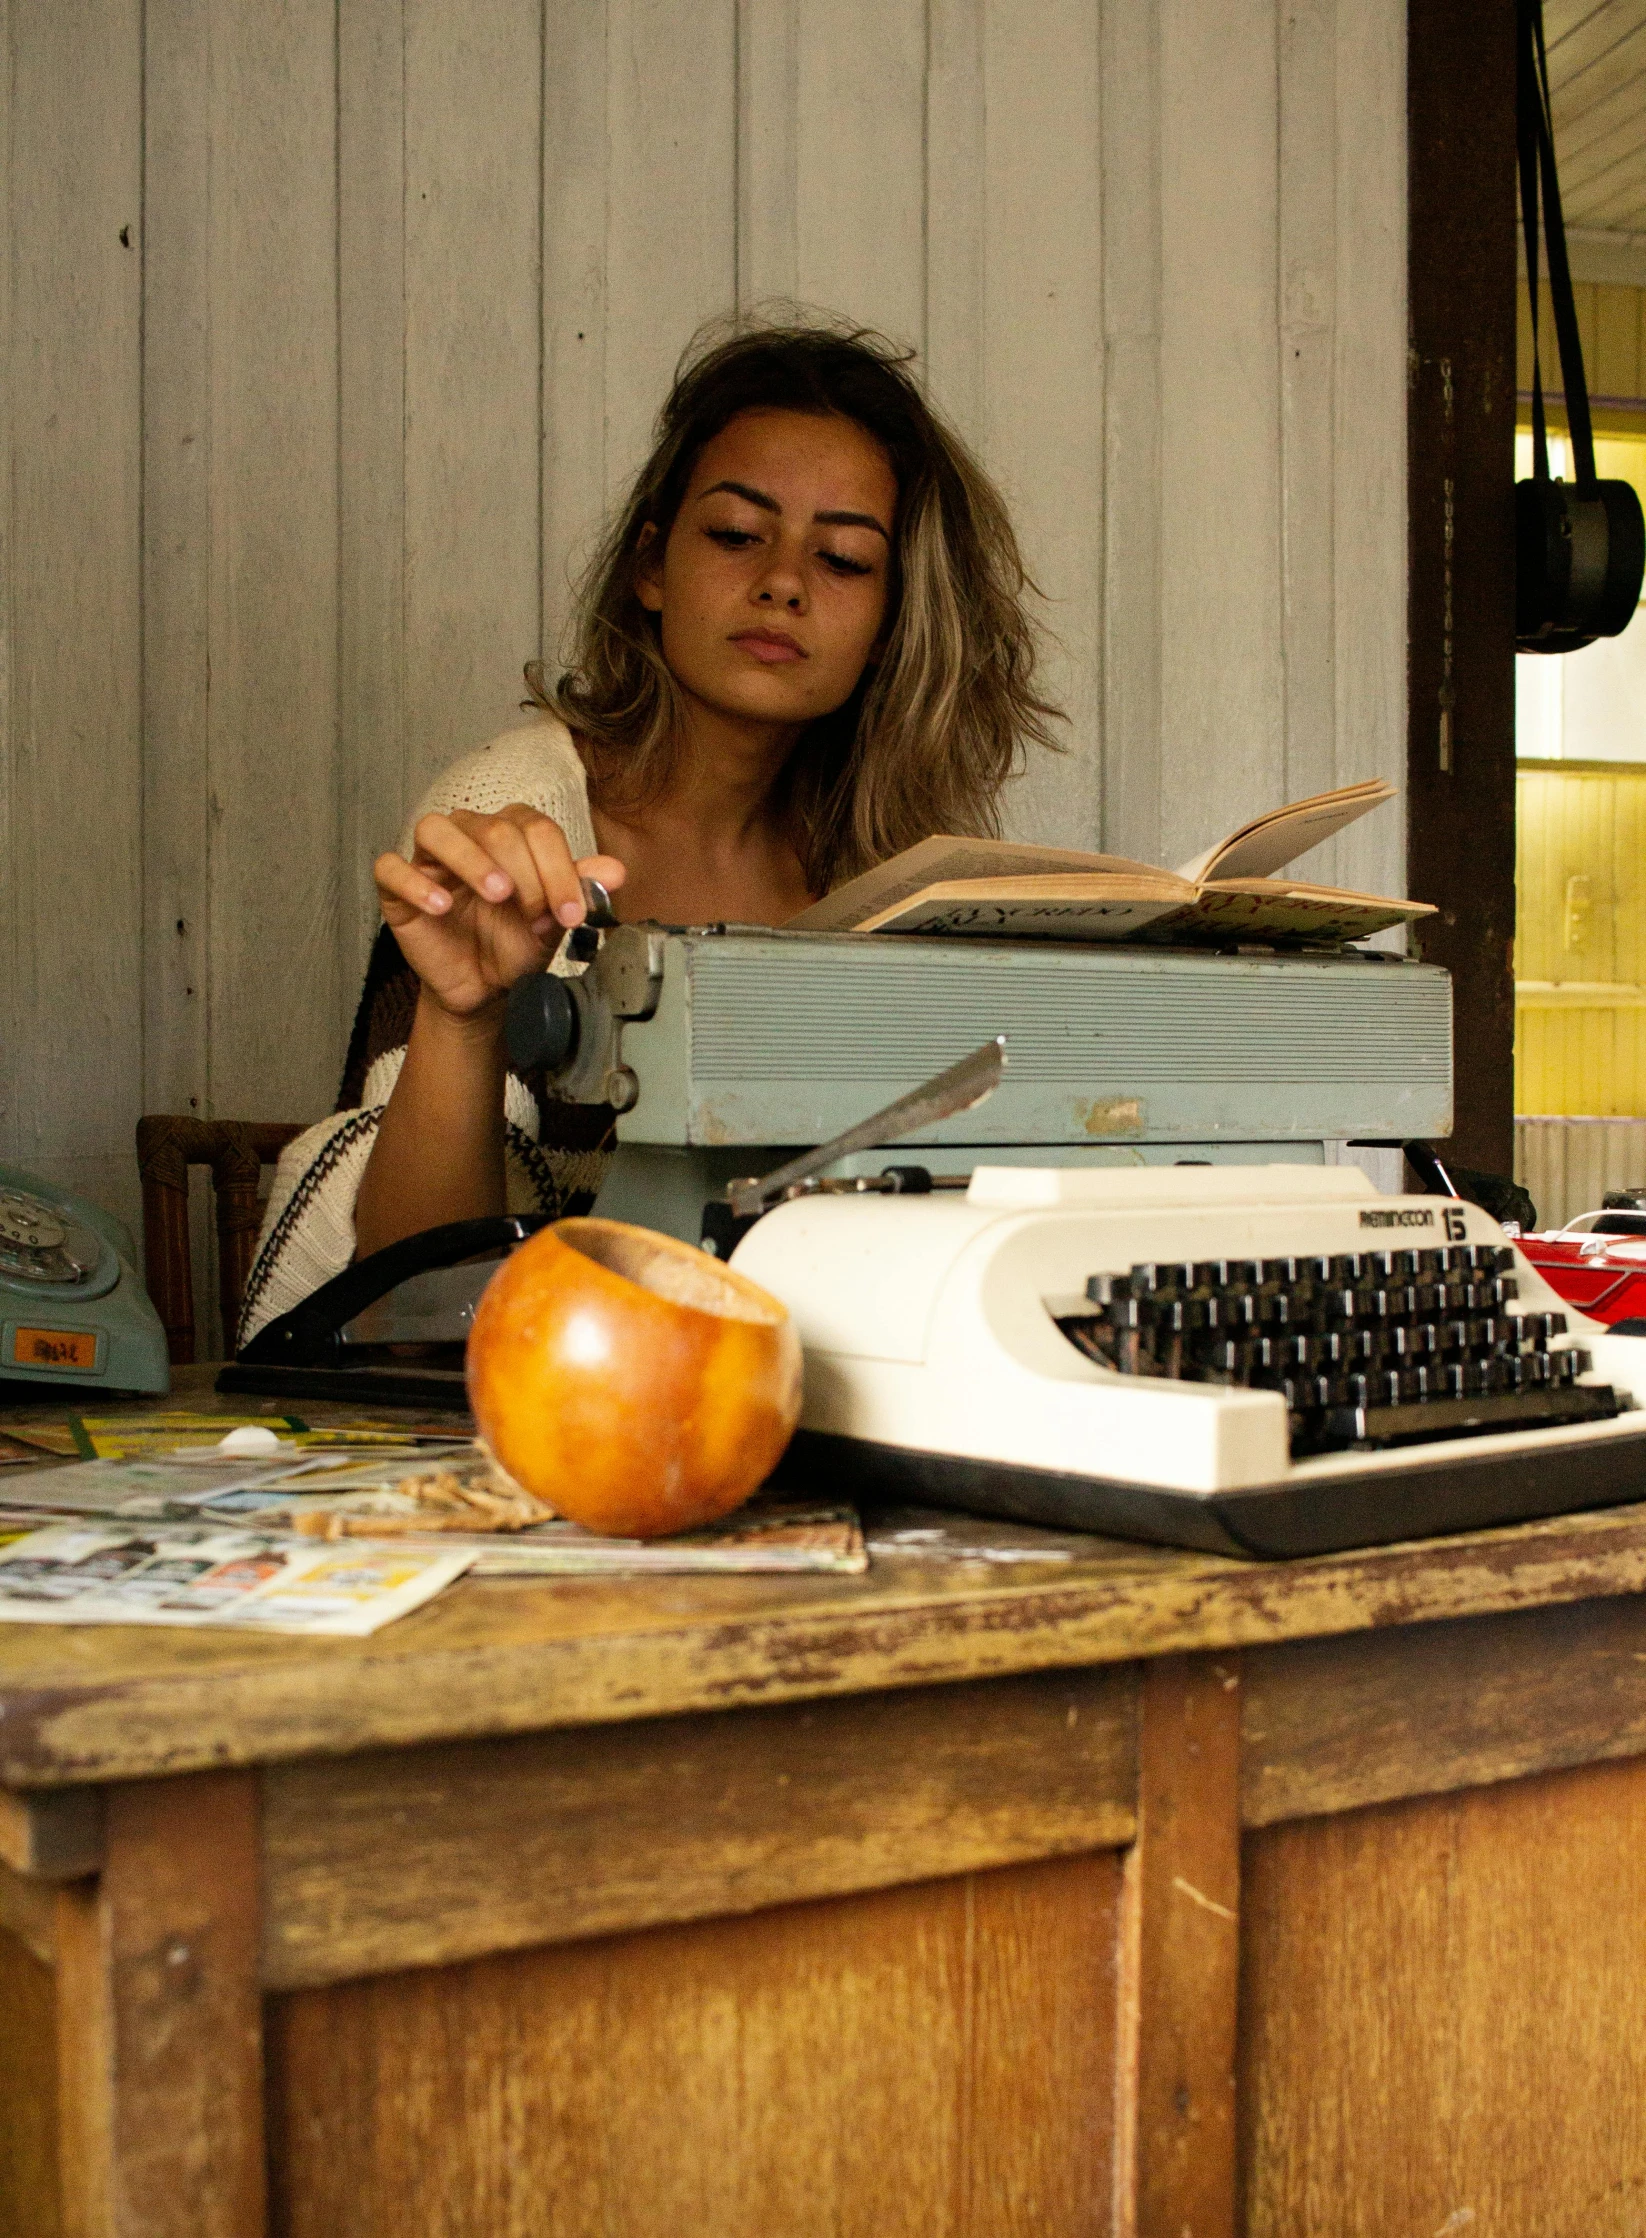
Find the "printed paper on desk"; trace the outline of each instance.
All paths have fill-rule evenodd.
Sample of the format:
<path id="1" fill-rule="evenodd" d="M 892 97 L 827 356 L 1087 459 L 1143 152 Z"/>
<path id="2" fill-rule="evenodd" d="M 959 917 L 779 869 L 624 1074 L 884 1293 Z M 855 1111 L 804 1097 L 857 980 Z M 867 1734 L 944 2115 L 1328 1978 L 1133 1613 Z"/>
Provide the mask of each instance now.
<path id="1" fill-rule="evenodd" d="M 196 1462 L 99 1460 L 6 1471 L 2 1495 L 7 1506 L 64 1514 L 159 1516 L 173 1505 L 189 1505 L 290 1471 L 290 1456 L 264 1461 L 224 1459 L 208 1466 Z"/>
<path id="2" fill-rule="evenodd" d="M 199 1628 L 256 1628 L 324 1636 L 365 1636 L 422 1604 L 463 1573 L 473 1558 L 467 1550 L 409 1548 L 356 1541 L 345 1547 L 309 1544 L 281 1536 L 193 1524 L 140 1527 L 90 1521 L 41 1529 L 0 1548 L 0 1622 L 131 1623 Z"/>

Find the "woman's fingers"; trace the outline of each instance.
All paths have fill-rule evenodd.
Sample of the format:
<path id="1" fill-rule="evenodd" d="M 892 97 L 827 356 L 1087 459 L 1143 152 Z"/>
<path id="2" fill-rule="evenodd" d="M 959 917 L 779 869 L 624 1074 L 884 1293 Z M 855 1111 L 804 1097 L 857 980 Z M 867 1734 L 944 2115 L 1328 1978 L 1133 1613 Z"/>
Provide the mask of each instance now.
<path id="1" fill-rule="evenodd" d="M 581 890 L 580 867 L 574 860 L 563 831 L 552 819 L 537 813 L 521 810 L 520 834 L 531 855 L 540 885 L 539 913 L 531 919 L 534 931 L 541 933 L 580 924 L 586 913 Z M 512 817 L 517 811 L 504 812 Z"/>
<path id="2" fill-rule="evenodd" d="M 374 876 L 384 919 L 392 926 L 406 924 L 419 915 L 440 916 L 450 911 L 451 893 L 426 871 L 408 862 L 395 851 L 379 856 L 374 864 Z"/>
<path id="3" fill-rule="evenodd" d="M 619 889 L 626 879 L 626 867 L 619 858 L 603 854 L 598 854 L 578 859 L 575 868 L 579 876 L 594 879 L 611 891 Z"/>
<path id="4" fill-rule="evenodd" d="M 446 869 L 481 898 L 494 904 L 509 900 L 514 890 L 512 878 L 477 835 L 497 819 L 483 818 L 463 811 L 451 815 L 433 814 L 421 818 L 414 831 L 414 868 L 424 868 L 430 863 Z"/>

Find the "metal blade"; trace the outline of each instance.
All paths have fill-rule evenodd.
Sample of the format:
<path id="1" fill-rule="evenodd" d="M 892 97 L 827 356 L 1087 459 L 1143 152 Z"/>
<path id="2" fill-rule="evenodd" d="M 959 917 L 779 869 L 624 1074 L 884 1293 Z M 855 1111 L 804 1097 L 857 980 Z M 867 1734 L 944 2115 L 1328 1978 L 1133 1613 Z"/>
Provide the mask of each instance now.
<path id="1" fill-rule="evenodd" d="M 762 1178 L 736 1181 L 727 1186 L 733 1212 L 740 1217 L 756 1216 L 781 1198 L 784 1192 L 814 1175 L 836 1160 L 858 1150 L 885 1145 L 919 1129 L 975 1107 L 994 1091 L 1006 1067 L 1006 1036 L 996 1036 L 952 1066 L 832 1140 L 805 1153 Z"/>

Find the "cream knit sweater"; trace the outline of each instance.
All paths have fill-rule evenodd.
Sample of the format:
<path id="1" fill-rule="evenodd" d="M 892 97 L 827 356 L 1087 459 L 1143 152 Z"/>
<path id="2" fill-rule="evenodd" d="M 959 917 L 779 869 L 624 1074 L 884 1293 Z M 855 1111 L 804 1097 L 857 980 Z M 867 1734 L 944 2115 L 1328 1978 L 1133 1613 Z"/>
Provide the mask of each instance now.
<path id="1" fill-rule="evenodd" d="M 262 1325 L 286 1312 L 351 1263 L 355 1250 L 355 1203 L 378 1126 L 404 1062 L 404 1045 L 381 1054 L 367 1074 L 361 1108 L 334 1113 L 295 1139 L 280 1156 L 242 1311 L 237 1343 L 243 1345 Z M 564 724 L 546 714 L 510 730 L 447 767 L 420 798 L 397 844 L 409 860 L 416 823 L 426 814 L 462 809 L 488 814 L 516 802 L 529 805 L 558 822 L 575 858 L 597 853 L 583 767 Z M 526 1085 L 511 1073 L 506 1078 L 504 1102 L 507 1205 L 510 1211 L 554 1210 L 565 1197 L 597 1188 L 605 1160 L 600 1152 L 558 1153 L 551 1162 L 540 1149 L 537 1103 Z M 556 958 L 551 968 L 572 974 L 583 967 Z"/>

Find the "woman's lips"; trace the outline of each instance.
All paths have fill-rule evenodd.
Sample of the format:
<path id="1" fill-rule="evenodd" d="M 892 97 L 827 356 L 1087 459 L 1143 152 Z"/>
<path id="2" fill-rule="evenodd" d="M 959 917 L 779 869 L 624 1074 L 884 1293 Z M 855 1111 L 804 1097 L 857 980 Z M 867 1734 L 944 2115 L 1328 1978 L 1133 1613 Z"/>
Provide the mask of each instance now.
<path id="1" fill-rule="evenodd" d="M 807 657 L 797 641 L 784 635 L 759 631 L 751 631 L 735 635 L 731 641 L 762 662 L 776 664 L 801 660 Z"/>

